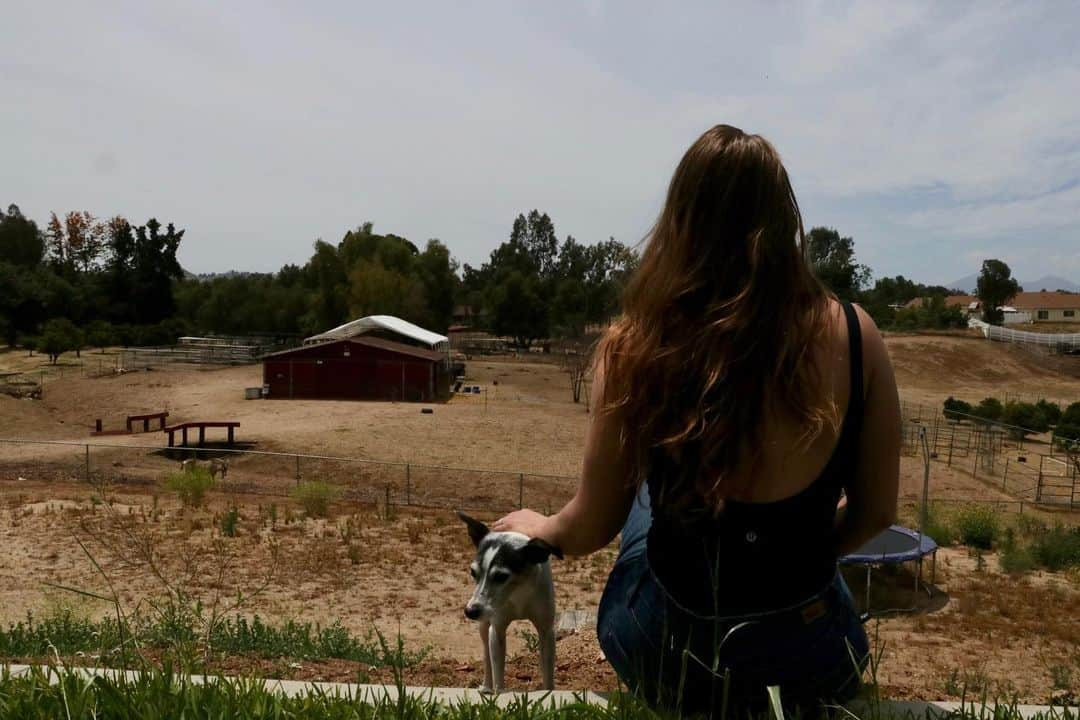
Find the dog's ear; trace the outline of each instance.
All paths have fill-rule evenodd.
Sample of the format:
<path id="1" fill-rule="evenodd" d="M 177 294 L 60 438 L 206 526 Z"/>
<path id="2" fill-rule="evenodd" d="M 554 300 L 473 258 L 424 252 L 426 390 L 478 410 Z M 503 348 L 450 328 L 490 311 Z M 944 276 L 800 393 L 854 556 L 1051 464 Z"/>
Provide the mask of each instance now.
<path id="1" fill-rule="evenodd" d="M 489 528 L 483 523 L 457 510 L 457 515 L 467 526 L 470 538 L 477 547 L 482 540 L 489 532 Z"/>
<path id="2" fill-rule="evenodd" d="M 554 546 L 539 538 L 531 538 L 528 543 L 519 550 L 521 555 L 527 563 L 539 564 L 545 562 L 552 555 L 563 560 L 563 553 L 558 547 Z"/>

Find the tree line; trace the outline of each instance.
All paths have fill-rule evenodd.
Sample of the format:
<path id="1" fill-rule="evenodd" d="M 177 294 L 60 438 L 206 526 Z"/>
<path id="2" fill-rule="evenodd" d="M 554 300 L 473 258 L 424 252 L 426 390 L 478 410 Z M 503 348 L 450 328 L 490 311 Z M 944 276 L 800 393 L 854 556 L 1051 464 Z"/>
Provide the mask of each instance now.
<path id="1" fill-rule="evenodd" d="M 53 354 L 86 346 L 170 344 L 184 334 L 308 336 L 369 314 L 391 314 L 443 333 L 456 321 L 512 340 L 521 348 L 548 337 L 581 337 L 590 326 L 601 325 L 618 313 L 621 291 L 639 261 L 635 250 L 614 239 L 587 245 L 568 235 L 560 241 L 550 215 L 535 209 L 514 219 L 508 236 L 479 267 L 459 265 L 443 242 L 433 238 L 420 247 L 401 235 L 378 233 L 370 221 L 348 231 L 337 244 L 317 239 L 307 263 L 285 265 L 275 273 L 238 273 L 199 277 L 184 272 L 176 258 L 185 231 L 151 218 L 139 226 L 119 215 L 103 220 L 84 210 L 51 215 L 43 230 L 13 204 L 0 217 L 0 335 L 8 345 L 26 345 Z M 819 277 L 842 299 L 860 302 L 883 328 L 963 327 L 967 321 L 962 309 L 944 305 L 950 288 L 920 284 L 899 275 L 871 280 L 871 270 L 856 260 L 854 240 L 829 227 L 814 227 L 807 233 L 809 260 Z M 979 281 L 980 295 L 1001 299 L 983 304 L 994 309 L 1018 290 L 1004 262 L 988 260 Z M 928 298 L 926 303 L 902 307 L 915 298 Z"/>

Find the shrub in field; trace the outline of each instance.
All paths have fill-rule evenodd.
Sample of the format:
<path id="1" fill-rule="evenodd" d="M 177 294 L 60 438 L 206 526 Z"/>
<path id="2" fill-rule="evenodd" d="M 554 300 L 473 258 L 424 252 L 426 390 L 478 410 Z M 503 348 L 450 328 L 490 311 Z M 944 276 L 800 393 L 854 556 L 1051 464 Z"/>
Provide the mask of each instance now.
<path id="1" fill-rule="evenodd" d="M 190 507 L 199 507 L 203 504 L 206 493 L 214 484 L 214 479 L 206 468 L 195 468 L 189 471 L 176 472 L 167 477 L 166 486 L 177 493 L 183 505 Z"/>
<path id="2" fill-rule="evenodd" d="M 1000 419 L 1003 423 L 1036 432 L 1045 432 L 1049 430 L 1050 424 L 1045 415 L 1035 404 L 1022 402 L 1010 402 L 1005 405 Z"/>
<path id="3" fill-rule="evenodd" d="M 988 550 L 992 548 L 999 535 L 1000 527 L 999 518 L 992 508 L 981 506 L 971 506 L 957 513 L 955 521 L 956 528 L 961 542 L 968 546 L 984 550 Z"/>
<path id="4" fill-rule="evenodd" d="M 1041 399 L 1034 405 L 1043 415 L 1050 425 L 1055 425 L 1061 420 L 1062 410 L 1060 406 L 1056 403 L 1050 402 L 1045 399 Z"/>
<path id="5" fill-rule="evenodd" d="M 996 421 L 1000 419 L 1004 411 L 1004 407 L 998 399 L 992 397 L 988 397 L 981 401 L 973 410 L 973 414 L 984 420 Z"/>
<path id="6" fill-rule="evenodd" d="M 222 516 L 221 523 L 221 530 L 223 535 L 229 537 L 235 537 L 239 518 L 239 513 L 237 507 L 233 506 Z"/>
<path id="7" fill-rule="evenodd" d="M 942 547 L 953 545 L 956 541 L 957 537 L 957 533 L 954 527 L 942 515 L 938 509 L 931 505 L 927 508 L 926 519 L 923 529 L 924 533 L 934 539 L 937 544 Z"/>
<path id="8" fill-rule="evenodd" d="M 1021 540 L 1016 537 L 1016 532 L 1011 528 L 1006 528 L 1000 547 L 999 564 L 1002 571 L 1011 574 L 1020 574 L 1033 570 L 1038 566 L 1038 562 L 1031 552 L 1030 548 L 1022 544 Z"/>
<path id="9" fill-rule="evenodd" d="M 955 399 L 951 396 L 945 400 L 943 413 L 946 418 L 953 419 L 961 419 L 964 415 L 973 415 L 973 409 L 971 405 L 964 401 Z"/>
<path id="10" fill-rule="evenodd" d="M 1052 571 L 1064 570 L 1075 567 L 1080 567 L 1080 527 L 1067 528 L 1059 524 L 1032 537 L 1031 552 L 1034 558 L 1043 566 Z"/>
<path id="11" fill-rule="evenodd" d="M 293 488 L 290 494 L 303 508 L 308 517 L 324 517 L 328 515 L 330 505 L 339 497 L 340 491 L 336 486 L 320 481 L 304 482 Z"/>

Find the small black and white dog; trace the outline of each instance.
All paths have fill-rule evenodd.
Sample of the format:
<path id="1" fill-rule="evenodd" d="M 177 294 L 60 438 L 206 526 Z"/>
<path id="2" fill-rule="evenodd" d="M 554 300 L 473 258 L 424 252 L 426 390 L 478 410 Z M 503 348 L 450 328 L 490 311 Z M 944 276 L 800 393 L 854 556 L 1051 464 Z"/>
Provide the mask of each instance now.
<path id="1" fill-rule="evenodd" d="M 513 532 L 493 532 L 483 523 L 458 511 L 458 517 L 467 524 L 469 535 L 478 550 L 469 570 L 476 583 L 474 592 L 464 611 L 467 618 L 478 622 L 483 646 L 485 679 L 482 691 L 500 693 L 503 688 L 507 628 L 512 621 L 522 619 L 531 621 L 538 635 L 543 686 L 545 690 L 554 690 L 555 648 L 555 599 L 549 560 L 550 555 L 562 558 L 561 551 L 544 541 Z"/>

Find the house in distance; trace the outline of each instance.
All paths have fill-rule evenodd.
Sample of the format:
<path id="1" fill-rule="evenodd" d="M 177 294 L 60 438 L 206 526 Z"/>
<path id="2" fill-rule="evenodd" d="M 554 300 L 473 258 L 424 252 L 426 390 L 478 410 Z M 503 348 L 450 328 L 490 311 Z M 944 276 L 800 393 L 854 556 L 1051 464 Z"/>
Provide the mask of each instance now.
<path id="1" fill-rule="evenodd" d="M 392 316 L 377 315 L 358 319 L 306 339 L 300 347 L 269 354 L 263 357 L 263 383 L 269 399 L 338 399 L 428 402 L 447 398 L 451 376 L 448 338 Z"/>

